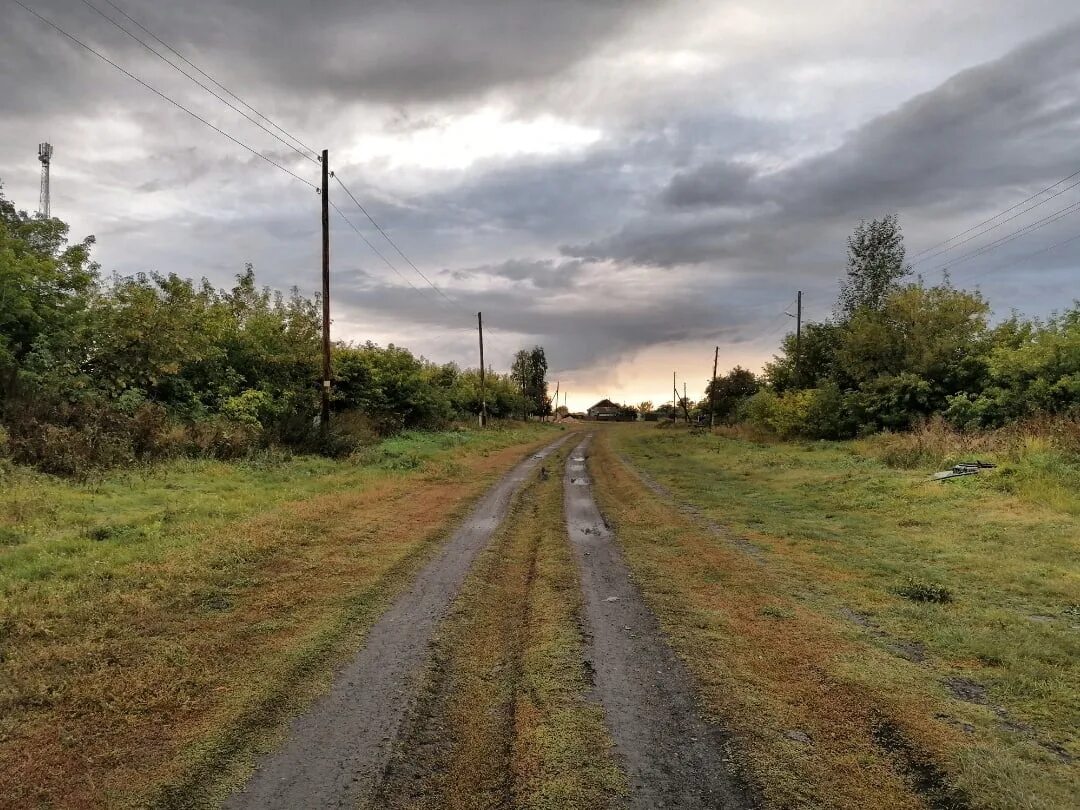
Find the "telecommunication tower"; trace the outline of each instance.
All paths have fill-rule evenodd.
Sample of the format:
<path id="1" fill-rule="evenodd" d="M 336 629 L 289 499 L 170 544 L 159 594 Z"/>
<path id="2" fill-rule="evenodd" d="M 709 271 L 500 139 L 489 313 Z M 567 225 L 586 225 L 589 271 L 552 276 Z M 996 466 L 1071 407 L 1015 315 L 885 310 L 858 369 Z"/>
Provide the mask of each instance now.
<path id="1" fill-rule="evenodd" d="M 39 214 L 47 219 L 51 216 L 50 205 L 50 165 L 53 152 L 53 147 L 48 143 L 39 143 L 39 149 L 38 158 L 42 165 L 39 202 Z"/>

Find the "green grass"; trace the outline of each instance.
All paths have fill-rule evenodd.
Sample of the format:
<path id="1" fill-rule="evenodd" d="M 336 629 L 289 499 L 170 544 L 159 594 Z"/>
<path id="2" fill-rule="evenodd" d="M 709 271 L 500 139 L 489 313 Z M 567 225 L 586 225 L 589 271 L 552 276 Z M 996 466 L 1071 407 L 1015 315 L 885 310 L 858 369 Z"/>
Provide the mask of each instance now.
<path id="1" fill-rule="evenodd" d="M 965 740 L 947 766 L 978 807 L 1063 807 L 1080 792 L 1080 624 L 1074 607 L 1080 599 L 1080 460 L 1033 441 L 1027 451 L 1002 457 L 982 456 L 1001 465 L 979 475 L 931 483 L 926 474 L 945 467 L 932 464 L 922 469 L 896 469 L 878 460 L 877 443 L 767 443 L 640 427 L 611 431 L 613 447 L 687 503 L 763 550 L 766 567 L 796 603 L 825 617 L 842 617 L 843 632 L 859 644 L 886 654 L 871 666 L 854 654 L 848 662 L 846 677 L 875 690 L 927 690 L 942 720 L 966 729 Z M 974 693 L 957 687 L 970 681 L 978 685 Z"/>
<path id="2" fill-rule="evenodd" d="M 207 793 L 312 694 L 338 657 L 361 640 L 365 629 L 452 523 L 493 478 L 529 449 L 554 437 L 551 427 L 529 426 L 518 429 L 410 434 L 390 440 L 349 461 L 269 456 L 241 463 L 178 461 L 139 470 L 112 472 L 86 484 L 64 481 L 22 469 L 5 469 L 0 495 L 0 793 L 17 803 L 65 806 L 178 806 Z"/>

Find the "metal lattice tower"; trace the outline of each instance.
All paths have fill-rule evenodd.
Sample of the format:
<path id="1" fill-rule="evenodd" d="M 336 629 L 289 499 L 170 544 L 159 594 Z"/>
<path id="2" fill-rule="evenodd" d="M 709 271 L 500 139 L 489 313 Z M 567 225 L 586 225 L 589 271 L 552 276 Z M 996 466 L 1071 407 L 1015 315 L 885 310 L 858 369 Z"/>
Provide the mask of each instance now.
<path id="1" fill-rule="evenodd" d="M 53 152 L 53 147 L 48 143 L 40 143 L 38 158 L 42 165 L 39 202 L 39 214 L 47 219 L 51 216 L 50 195 L 50 165 Z"/>

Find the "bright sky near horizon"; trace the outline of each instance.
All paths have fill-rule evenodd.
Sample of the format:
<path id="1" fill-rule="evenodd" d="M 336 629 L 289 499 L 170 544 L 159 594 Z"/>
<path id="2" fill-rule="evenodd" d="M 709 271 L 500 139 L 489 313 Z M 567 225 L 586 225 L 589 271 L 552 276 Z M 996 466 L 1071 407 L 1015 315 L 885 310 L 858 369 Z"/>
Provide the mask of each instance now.
<path id="1" fill-rule="evenodd" d="M 455 304 L 439 297 L 383 242 L 379 247 L 419 289 L 410 288 L 335 217 L 333 248 L 335 338 L 405 345 L 433 360 L 476 365 L 475 311 L 484 310 L 489 362 L 505 369 L 515 348 L 539 343 L 575 411 L 603 397 L 632 402 L 669 399 L 672 370 L 699 396 L 719 343 L 721 371 L 737 364 L 759 369 L 786 330 L 796 289 L 804 289 L 808 320 L 828 314 L 842 270 L 846 236 L 860 219 L 899 212 L 910 255 L 952 236 L 1080 169 L 1080 27 L 1072 0 L 922 2 L 651 0 L 469 0 L 296 3 L 247 0 L 113 0 L 126 12 L 305 143 L 330 150 L 332 167 L 416 264 Z M 84 51 L 9 1 L 0 10 L 0 181 L 17 206 L 36 208 L 39 140 L 53 143 L 53 213 L 71 223 L 74 238 L 94 233 L 104 273 L 173 272 L 225 284 L 250 261 L 262 283 L 312 294 L 318 289 L 319 205 L 311 189 L 258 159 Z M 915 270 L 933 282 L 947 262 L 956 285 L 981 287 L 998 313 L 1047 314 L 1076 297 L 1080 240 L 1038 253 L 1080 232 L 1080 212 L 962 262 L 964 254 L 1080 200 L 1078 187 L 946 255 L 921 262 Z M 314 183 L 319 170 L 207 94 L 76 0 L 24 0 L 26 4 L 209 120 Z M 377 245 L 379 237 L 337 187 L 331 197 Z M 120 20 L 106 0 L 90 1 Z"/>

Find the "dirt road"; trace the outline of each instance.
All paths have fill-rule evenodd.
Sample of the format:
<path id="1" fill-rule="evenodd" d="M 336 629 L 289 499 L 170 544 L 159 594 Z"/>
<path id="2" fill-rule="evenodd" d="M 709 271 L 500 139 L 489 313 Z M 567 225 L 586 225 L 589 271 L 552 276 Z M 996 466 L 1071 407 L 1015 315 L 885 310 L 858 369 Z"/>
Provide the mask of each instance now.
<path id="1" fill-rule="evenodd" d="M 292 722 L 284 746 L 263 759 L 247 784 L 225 803 L 228 808 L 248 808 L 355 807 L 371 790 L 391 754 L 392 745 L 412 694 L 412 678 L 424 668 L 433 630 L 458 591 L 472 563 L 506 515 L 512 496 L 539 462 L 565 441 L 565 436 L 517 465 L 486 494 L 461 526 L 420 573 L 412 585 L 373 626 L 357 656 L 337 675 L 329 693 Z"/>
<path id="2" fill-rule="evenodd" d="M 635 808 L 744 808 L 756 805 L 731 767 L 726 733 L 699 716 L 689 675 L 668 644 L 655 616 L 645 603 L 618 546 L 594 502 L 586 464 L 589 441 L 587 436 L 568 458 L 564 485 L 568 533 L 581 571 L 589 638 L 587 653 L 595 673 L 595 698 L 600 702 L 629 782 L 628 806 Z"/>

